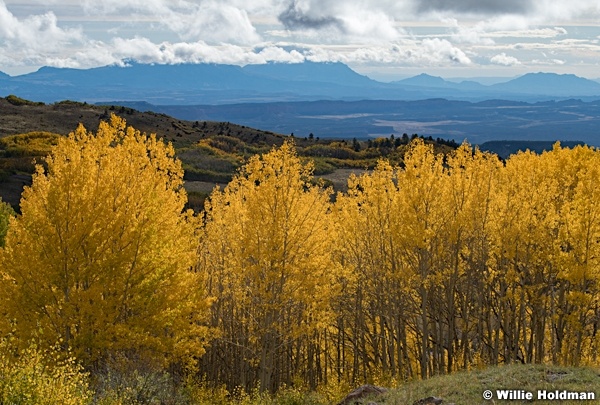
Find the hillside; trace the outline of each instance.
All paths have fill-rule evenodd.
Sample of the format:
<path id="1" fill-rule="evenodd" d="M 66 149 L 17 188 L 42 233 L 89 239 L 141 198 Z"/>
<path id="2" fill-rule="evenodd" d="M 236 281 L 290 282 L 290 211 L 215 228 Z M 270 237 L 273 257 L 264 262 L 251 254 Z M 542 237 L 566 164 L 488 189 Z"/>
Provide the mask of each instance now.
<path id="1" fill-rule="evenodd" d="M 96 106 L 84 103 L 65 101 L 53 104 L 34 103 L 14 96 L 0 99 L 0 196 L 17 209 L 23 186 L 29 184 L 33 166 L 32 159 L 39 161 L 49 152 L 52 141 L 52 135 L 66 135 L 71 132 L 81 123 L 88 129 L 95 130 L 101 120 L 107 120 L 114 113 L 125 118 L 130 125 L 143 132 L 156 134 L 174 145 L 186 168 L 187 175 L 195 179 L 201 178 L 212 182 L 223 182 L 228 180 L 242 161 L 231 154 L 201 153 L 196 150 L 198 143 L 214 137 L 231 135 L 244 144 L 252 144 L 248 153 L 269 149 L 273 145 L 283 144 L 284 136 L 269 132 L 257 130 L 228 123 L 183 121 L 161 114 L 149 112 L 142 112 L 129 108 L 113 106 Z"/>
<path id="2" fill-rule="evenodd" d="M 23 186 L 29 183 L 34 166 L 33 159 L 38 161 L 49 152 L 57 137 L 70 133 L 81 123 L 88 129 L 95 130 L 101 120 L 107 120 L 113 113 L 126 119 L 128 124 L 145 133 L 153 133 L 173 144 L 184 166 L 186 183 L 191 208 L 200 209 L 205 198 L 216 184 L 225 184 L 230 181 L 234 173 L 250 156 L 268 151 L 274 146 L 279 146 L 293 135 L 284 135 L 226 122 L 180 120 L 167 115 L 119 106 L 100 106 L 70 101 L 64 101 L 52 104 L 33 102 L 14 96 L 0 98 L 0 196 L 17 208 Z M 349 171 L 334 172 L 340 169 L 355 169 L 360 171 L 374 166 L 379 158 L 384 157 L 397 164 L 402 162 L 403 148 L 410 140 L 409 136 L 372 139 L 368 141 L 321 139 L 311 134 L 305 137 L 292 137 L 300 155 L 315 162 L 315 174 L 324 177 L 327 183 L 343 189 Z M 456 146 L 453 142 L 439 143 L 432 140 L 438 151 L 445 152 Z"/>
<path id="3" fill-rule="evenodd" d="M 548 398 L 556 393 L 566 392 L 587 394 L 593 392 L 596 402 L 600 397 L 600 377 L 598 369 L 586 368 L 575 368 L 540 365 L 515 365 L 495 366 L 467 372 L 459 372 L 449 375 L 435 377 L 425 380 L 415 381 L 403 384 L 387 393 L 377 397 L 366 398 L 359 404 L 375 403 L 380 405 L 405 404 L 410 405 L 429 397 L 435 397 L 443 400 L 442 405 L 447 404 L 465 405 L 490 404 L 501 402 L 508 402 L 512 404 L 526 404 L 534 402 L 542 404 L 559 403 L 563 404 L 596 403 L 595 401 L 562 401 L 538 400 L 539 396 Z M 497 398 L 502 390 L 506 391 L 501 395 L 511 395 L 507 390 L 513 390 L 512 396 L 513 400 Z M 492 393 L 492 398 L 488 400 L 483 400 L 483 393 L 489 389 Z M 532 396 L 532 400 L 525 399 L 529 392 Z"/>

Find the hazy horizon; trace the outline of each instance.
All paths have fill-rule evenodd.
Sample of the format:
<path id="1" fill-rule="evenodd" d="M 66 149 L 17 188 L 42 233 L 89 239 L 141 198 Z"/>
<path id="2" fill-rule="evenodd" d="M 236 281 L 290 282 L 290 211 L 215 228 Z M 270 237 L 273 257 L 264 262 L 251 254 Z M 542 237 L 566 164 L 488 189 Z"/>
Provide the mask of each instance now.
<path id="1" fill-rule="evenodd" d="M 534 71 L 502 76 L 483 76 L 468 76 L 456 77 L 443 75 L 450 72 L 440 72 L 423 70 L 415 70 L 411 73 L 406 72 L 401 75 L 386 75 L 385 72 L 373 71 L 368 70 L 364 71 L 352 68 L 352 66 L 346 65 L 357 73 L 366 76 L 370 79 L 384 83 L 390 83 L 412 78 L 423 74 L 436 77 L 440 77 L 446 81 L 456 83 L 460 83 L 464 81 L 474 81 L 486 86 L 507 82 L 530 73 L 554 73 L 552 72 Z M 7 74 L 12 77 L 23 76 L 35 72 L 44 67 L 52 67 L 54 66 L 40 66 L 33 68 L 12 70 L 14 69 L 3 70 L 0 67 L 0 72 Z M 116 63 L 116 64 L 88 67 L 78 67 L 74 68 L 68 67 L 54 67 L 56 68 L 62 68 L 82 70 L 92 69 L 98 67 L 106 67 L 111 66 L 128 67 L 127 63 L 123 65 Z M 579 77 L 600 82 L 600 74 L 588 77 L 580 76 Z M 286 63 L 284 62 L 267 62 L 270 63 Z M 556 73 L 559 74 L 573 74 L 571 73 Z M 298 64 L 304 62 L 294 62 Z M 180 64 L 175 62 L 173 65 Z M 148 64 L 157 64 L 152 62 Z M 137 61 L 130 61 L 137 63 Z M 247 65 L 241 65 L 242 67 Z"/>

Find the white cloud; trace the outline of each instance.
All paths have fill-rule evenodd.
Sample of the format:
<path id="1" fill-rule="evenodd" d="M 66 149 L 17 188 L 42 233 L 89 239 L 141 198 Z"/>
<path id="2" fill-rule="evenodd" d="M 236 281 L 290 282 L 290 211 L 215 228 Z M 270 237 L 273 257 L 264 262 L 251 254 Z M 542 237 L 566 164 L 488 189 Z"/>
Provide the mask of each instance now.
<path id="1" fill-rule="evenodd" d="M 340 18 L 343 23 L 344 30 L 353 37 L 352 40 L 360 42 L 374 42 L 391 41 L 397 38 L 402 32 L 396 28 L 392 19 L 384 13 L 379 11 L 367 12 L 361 9 L 357 9 L 353 11 L 351 10 Z"/>
<path id="2" fill-rule="evenodd" d="M 517 58 L 510 56 L 506 55 L 506 53 L 502 53 L 492 57 L 490 60 L 491 63 L 498 65 L 509 66 L 513 66 L 520 65 L 521 63 Z"/>
<path id="3" fill-rule="evenodd" d="M 52 12 L 30 16 L 22 20 L 17 19 L 7 8 L 4 2 L 0 0 L 0 39 L 5 47 L 9 47 L 13 50 L 23 52 L 27 50 L 34 51 L 50 51 L 59 49 L 70 43 L 81 42 L 84 38 L 82 31 L 79 29 L 63 29 L 58 26 L 56 15 Z"/>
<path id="4" fill-rule="evenodd" d="M 552 66 L 556 65 L 560 66 L 565 64 L 565 61 L 560 59 L 534 59 L 529 62 L 533 65 L 548 66 Z"/>
<path id="5" fill-rule="evenodd" d="M 268 30 L 264 32 L 264 34 L 273 37 L 286 38 L 290 38 L 294 35 L 292 31 L 288 30 Z"/>
<path id="6" fill-rule="evenodd" d="M 479 24 L 475 25 L 461 25 L 458 20 L 454 18 L 442 18 L 441 21 L 451 27 L 453 32 L 450 37 L 455 42 L 467 44 L 476 44 L 491 45 L 495 42 L 492 39 L 488 38 L 483 25 Z"/>
<path id="7" fill-rule="evenodd" d="M 497 31 L 488 33 L 488 36 L 498 38 L 503 37 L 526 38 L 539 38 L 548 39 L 566 35 L 569 33 L 565 28 L 561 27 L 555 27 L 553 28 L 545 28 L 527 29 L 507 31 Z"/>
<path id="8" fill-rule="evenodd" d="M 23 19 L 16 18 L 7 8 L 6 4 L 0 0 L 0 62 L 6 66 L 37 65 L 43 65 L 49 59 L 67 49 L 85 42 L 86 39 L 81 29 L 65 29 L 59 27 L 56 15 L 52 12 L 29 16 Z"/>
<path id="9" fill-rule="evenodd" d="M 158 63 L 204 62 L 242 64 L 275 61 L 294 63 L 307 59 L 314 61 L 339 61 L 351 64 L 447 68 L 464 66 L 485 67 L 489 65 L 527 67 L 535 57 L 553 65 L 562 61 L 566 66 L 597 65 L 599 31 L 579 31 L 569 28 L 582 18 L 595 23 L 600 16 L 600 2 L 587 0 L 571 0 L 566 3 L 553 0 L 458 0 L 451 2 L 439 0 L 186 0 L 0 0 L 0 70 L 7 65 L 43 65 L 87 67 L 119 62 L 123 58 Z M 538 55 L 544 50 L 549 51 L 549 58 Z"/>
<path id="10" fill-rule="evenodd" d="M 505 48 L 522 51 L 547 51 L 560 52 L 570 54 L 583 52 L 588 54 L 597 58 L 598 53 L 600 53 L 600 44 L 588 39 L 576 39 L 571 38 L 567 39 L 548 42 L 542 42 L 538 41 L 534 42 L 523 42 L 513 43 L 504 46 Z"/>
<path id="11" fill-rule="evenodd" d="M 179 34 L 182 39 L 202 40 L 206 42 L 218 43 L 253 44 L 260 40 L 255 28 L 251 22 L 246 11 L 233 6 L 215 1 L 202 2 L 202 6 L 193 10 L 188 14 L 178 13 L 174 13 L 164 16 L 164 23 L 171 29 Z"/>
<path id="12" fill-rule="evenodd" d="M 257 54 L 262 63 L 273 61 L 289 63 L 302 63 L 305 59 L 305 55 L 296 50 L 287 51 L 282 48 L 275 46 L 269 46 L 260 50 Z"/>
<path id="13" fill-rule="evenodd" d="M 144 63 L 176 64 L 181 63 L 215 63 L 240 65 L 251 64 L 261 64 L 269 62 L 298 63 L 308 60 L 314 62 L 341 62 L 349 64 L 385 64 L 399 66 L 422 66 L 469 65 L 473 63 L 464 52 L 445 40 L 436 38 L 419 41 L 406 41 L 387 46 L 349 47 L 304 44 L 300 49 L 290 49 L 282 45 L 268 44 L 255 48 L 251 48 L 230 44 L 217 46 L 208 44 L 202 41 L 173 43 L 165 42 L 157 44 L 142 36 L 130 39 L 116 38 L 109 43 L 94 41 L 67 57 L 54 57 L 46 59 L 46 64 L 59 67 L 83 68 L 111 64 L 119 64 L 126 59 L 132 59 Z"/>
<path id="14" fill-rule="evenodd" d="M 584 19 L 597 20 L 600 16 L 600 3 L 594 0 L 571 0 L 567 1 L 545 0 L 534 0 L 535 10 L 529 15 L 534 21 L 539 23 L 544 22 L 565 21 L 569 21 L 577 19 Z"/>
<path id="15" fill-rule="evenodd" d="M 406 40 L 397 42 L 388 46 L 380 46 L 358 47 L 354 49 L 347 49 L 343 52 L 314 45 L 306 54 L 306 59 L 314 62 L 337 61 L 349 64 L 369 64 L 373 63 L 400 66 L 464 66 L 473 64 L 471 60 L 461 49 L 454 46 L 447 40 L 436 38 L 427 38 L 422 41 L 414 41 Z"/>
<path id="16" fill-rule="evenodd" d="M 250 64 L 263 64 L 268 62 L 297 63 L 304 61 L 306 56 L 295 50 L 289 51 L 277 46 L 266 46 L 257 50 L 230 44 L 216 46 L 207 44 L 201 41 L 172 43 L 166 42 L 156 44 L 146 38 L 137 37 L 132 39 L 115 38 L 110 44 L 95 42 L 71 56 L 66 58 L 49 58 L 47 61 L 49 65 L 60 67 L 82 68 L 113 64 L 122 64 L 123 60 L 132 59 L 142 63 L 175 64 L 186 63 L 208 63 L 241 65 Z"/>
<path id="17" fill-rule="evenodd" d="M 562 27 L 556 27 L 530 28 L 525 18 L 510 18 L 500 17 L 482 21 L 475 24 L 462 24 L 457 20 L 453 18 L 441 20 L 453 29 L 451 37 L 453 41 L 461 43 L 483 45 L 491 45 L 495 43 L 494 38 L 540 38 L 549 39 L 567 35 L 568 31 Z"/>
<path id="18" fill-rule="evenodd" d="M 435 38 L 433 39 L 425 39 L 422 44 L 423 50 L 423 54 L 426 59 L 428 58 L 435 63 L 442 63 L 448 61 L 459 64 L 468 65 L 472 63 L 469 57 L 460 49 L 451 44 L 449 41 Z"/>
<path id="19" fill-rule="evenodd" d="M 387 41 L 391 41 L 398 38 L 404 31 L 399 28 L 391 8 L 389 1 L 374 1 L 370 0 L 358 1 L 348 1 L 342 2 L 334 0 L 289 0 L 282 11 L 278 15 L 280 22 L 289 30 L 300 32 L 306 35 L 306 31 L 316 31 L 330 33 L 335 30 L 334 39 L 341 41 L 350 41 L 362 43 L 369 43 Z"/>
<path id="20" fill-rule="evenodd" d="M 247 9 L 236 6 L 229 1 L 206 0 L 199 2 L 180 0 L 182 1 L 152 0 L 112 0 L 96 1 L 86 0 L 83 4 L 87 13 L 98 15 L 112 16 L 125 14 L 131 15 L 133 20 L 154 21 L 161 24 L 168 29 L 178 34 L 184 40 L 201 40 L 208 43 L 220 43 L 251 44 L 261 40 L 250 20 Z"/>

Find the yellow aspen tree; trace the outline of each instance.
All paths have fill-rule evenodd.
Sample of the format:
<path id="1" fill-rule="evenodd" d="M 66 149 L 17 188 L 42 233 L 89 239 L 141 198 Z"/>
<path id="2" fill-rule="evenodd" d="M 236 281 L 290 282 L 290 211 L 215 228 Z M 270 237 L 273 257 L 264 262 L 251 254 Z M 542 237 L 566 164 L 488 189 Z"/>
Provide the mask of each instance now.
<path id="1" fill-rule="evenodd" d="M 398 212 L 400 228 L 396 231 L 401 237 L 401 251 L 406 273 L 413 287 L 410 291 L 414 307 L 412 311 L 416 314 L 412 322 L 412 327 L 421 343 L 415 346 L 421 377 L 425 378 L 439 371 L 440 348 L 434 346 L 441 343 L 437 338 L 439 324 L 436 318 L 430 316 L 435 310 L 434 303 L 442 287 L 439 270 L 443 268 L 445 261 L 444 254 L 444 245 L 452 215 L 449 207 L 449 179 L 444 166 L 443 155 L 434 153 L 433 147 L 418 139 L 411 144 L 404 160 L 405 167 L 398 174 Z M 436 351 L 434 356 L 430 358 L 430 351 Z"/>
<path id="2" fill-rule="evenodd" d="M 559 181 L 560 174 L 553 153 L 535 154 L 528 151 L 510 157 L 502 173 L 496 197 L 494 213 L 492 221 L 494 238 L 489 262 L 490 270 L 490 288 L 494 293 L 493 312 L 497 314 L 496 325 L 500 342 L 499 356 L 502 361 L 541 362 L 545 359 L 546 322 L 549 317 L 551 292 L 556 283 L 557 269 L 552 260 L 560 224 L 559 212 L 561 203 Z"/>
<path id="3" fill-rule="evenodd" d="M 450 198 L 447 202 L 451 215 L 448 232 L 445 242 L 446 257 L 442 272 L 443 294 L 441 294 L 441 318 L 445 324 L 441 338 L 446 349 L 446 371 L 450 372 L 458 368 L 468 368 L 475 360 L 476 355 L 473 351 L 471 343 L 476 336 L 483 337 L 483 324 L 489 316 L 486 307 L 488 292 L 485 278 L 491 233 L 489 222 L 493 189 L 497 186 L 498 176 L 502 164 L 496 155 L 482 152 L 465 143 L 446 157 L 449 177 L 449 194 Z M 462 364 L 456 364 L 460 359 Z"/>
<path id="4" fill-rule="evenodd" d="M 211 372 L 216 367 L 233 368 L 240 365 L 246 371 L 244 381 L 227 381 L 229 385 L 244 385 L 248 387 L 259 384 L 261 389 L 273 391 L 282 384 L 290 384 L 293 377 L 311 376 L 320 359 L 310 338 L 329 324 L 329 303 L 331 295 L 336 292 L 331 279 L 336 270 L 330 256 L 334 236 L 328 213 L 330 206 L 330 192 L 312 183 L 312 164 L 303 165 L 297 156 L 293 144 L 286 142 L 283 146 L 264 155 L 252 157 L 223 191 L 215 190 L 211 196 L 206 213 L 205 240 L 201 254 L 201 261 L 210 282 L 209 294 L 215 297 L 213 317 L 213 325 L 221 328 L 222 334 L 213 344 L 208 354 L 213 350 L 220 351 L 220 361 L 203 361 L 203 371 Z M 244 358 L 232 358 L 235 352 Z M 235 372 L 229 375 L 235 379 Z"/>
<path id="5" fill-rule="evenodd" d="M 343 285 L 344 293 L 336 304 L 338 347 L 335 357 L 340 360 L 337 369 L 346 371 L 339 377 L 364 381 L 377 372 L 410 379 L 418 367 L 425 374 L 453 371 L 458 353 L 463 354 L 463 367 L 468 367 L 473 360 L 471 344 L 478 327 L 472 320 L 482 312 L 475 304 L 481 304 L 485 282 L 482 271 L 486 265 L 489 237 L 488 220 L 490 209 L 491 191 L 496 184 L 501 163 L 496 156 L 475 151 L 467 144 L 445 157 L 435 155 L 429 146 L 417 140 L 411 144 L 404 168 L 395 169 L 382 160 L 373 172 L 350 178 L 348 194 L 338 194 L 334 209 L 338 238 L 336 257 L 344 269 L 337 281 Z M 430 346 L 423 350 L 424 340 Z"/>
<path id="6" fill-rule="evenodd" d="M 577 364 L 584 362 L 596 361 L 598 344 L 597 330 L 599 326 L 600 254 L 600 193 L 597 184 L 600 173 L 600 154 L 589 147 L 578 147 L 572 150 L 568 149 L 559 150 L 555 149 L 554 153 L 559 154 L 572 163 L 560 167 L 570 176 L 572 193 L 562 208 L 561 214 L 562 224 L 558 249 L 559 267 L 557 295 L 558 299 L 555 311 L 555 331 L 558 345 L 557 352 L 562 363 Z M 565 171 L 575 167 L 575 171 Z"/>
<path id="7" fill-rule="evenodd" d="M 387 161 L 381 160 L 372 173 L 366 173 L 360 176 L 351 176 L 348 182 L 349 189 L 346 195 L 338 194 L 334 212 L 338 238 L 336 246 L 336 257 L 343 270 L 338 273 L 337 280 L 344 292 L 336 303 L 336 353 L 338 377 L 347 379 L 355 383 L 359 381 L 366 381 L 376 375 L 409 376 L 410 370 L 407 360 L 406 322 L 403 316 L 407 310 L 404 278 L 400 261 L 400 236 L 397 232 L 398 208 L 395 204 L 397 194 L 396 171 Z"/>
<path id="8" fill-rule="evenodd" d="M 62 138 L 46 159 L 47 170 L 38 164 L 32 185 L 24 190 L 21 202 L 21 215 L 11 222 L 1 258 L 3 277 L 0 307 L 3 313 L 3 333 L 13 330 L 24 342 L 35 337 L 48 347 L 60 341 L 88 366 L 114 353 L 128 353 L 162 363 L 178 358 L 202 354 L 206 330 L 200 323 L 207 312 L 207 302 L 201 299 L 198 274 L 191 271 L 196 260 L 197 240 L 195 220 L 191 213 L 183 211 L 186 197 L 182 184 L 183 171 L 172 146 L 127 126 L 125 121 L 113 115 L 110 122 L 101 122 L 95 135 L 81 126 L 66 138 Z"/>

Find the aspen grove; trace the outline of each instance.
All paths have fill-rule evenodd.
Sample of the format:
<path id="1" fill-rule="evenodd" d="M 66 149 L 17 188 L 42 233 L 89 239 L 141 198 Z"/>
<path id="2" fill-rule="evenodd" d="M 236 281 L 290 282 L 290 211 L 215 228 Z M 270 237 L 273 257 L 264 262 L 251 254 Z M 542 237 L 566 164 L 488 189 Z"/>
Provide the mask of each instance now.
<path id="1" fill-rule="evenodd" d="M 600 153 L 592 147 L 560 148 L 539 155 L 524 151 L 504 161 L 465 144 L 447 155 L 435 154 L 432 146 L 416 138 L 410 145 L 399 168 L 382 159 L 374 170 L 348 178 L 348 191 L 335 193 L 313 177 L 313 164 L 298 157 L 292 142 L 250 159 L 223 190 L 216 187 L 199 215 L 186 212 L 181 166 L 170 146 L 125 126 L 125 122 L 115 117 L 92 134 L 81 127 L 58 144 L 23 195 L 20 215 L 10 219 L 4 248 L 0 248 L 2 334 L 20 339 L 24 348 L 33 337 L 44 347 L 69 347 L 88 370 L 118 353 L 127 360 L 146 358 L 166 370 L 185 363 L 189 372 L 215 386 L 274 392 L 284 386 L 320 387 L 329 384 L 409 380 L 489 365 L 518 362 L 575 365 L 598 363 L 600 319 Z"/>

